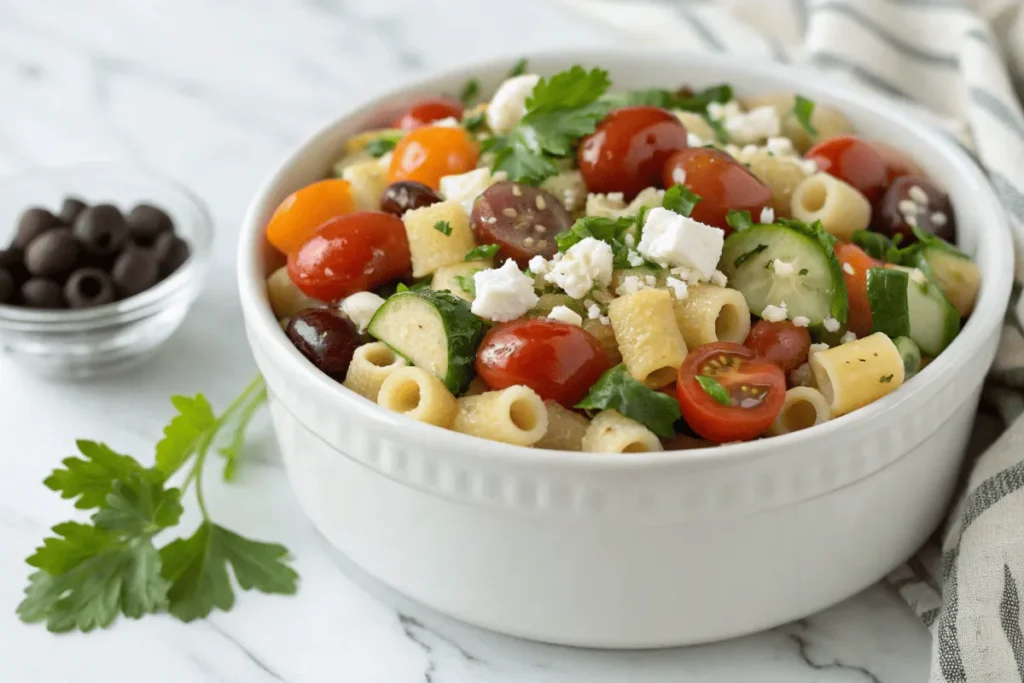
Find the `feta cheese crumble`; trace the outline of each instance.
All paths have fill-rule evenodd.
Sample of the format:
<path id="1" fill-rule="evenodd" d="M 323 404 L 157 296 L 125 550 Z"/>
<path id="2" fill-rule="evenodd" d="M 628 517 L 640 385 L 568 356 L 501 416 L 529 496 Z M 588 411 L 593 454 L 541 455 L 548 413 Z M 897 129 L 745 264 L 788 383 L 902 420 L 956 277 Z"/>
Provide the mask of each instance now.
<path id="1" fill-rule="evenodd" d="M 843 264 L 842 268 L 845 273 L 852 276 L 855 275 L 855 270 L 851 264 L 847 262 Z"/>
<path id="2" fill-rule="evenodd" d="M 791 276 L 796 271 L 791 263 L 783 261 L 779 259 L 774 259 L 772 262 L 772 268 L 775 274 L 776 275 L 782 277 Z"/>
<path id="3" fill-rule="evenodd" d="M 439 190 L 444 199 L 459 202 L 467 214 L 471 213 L 473 204 L 477 197 L 493 184 L 507 178 L 507 176 L 502 170 L 492 175 L 490 169 L 483 167 L 461 174 L 440 177 Z"/>
<path id="4" fill-rule="evenodd" d="M 364 332 L 373 316 L 385 300 L 372 292 L 364 291 L 353 294 L 342 301 L 341 310 L 358 328 L 360 333 Z"/>
<path id="5" fill-rule="evenodd" d="M 797 316 L 792 319 L 792 323 L 797 327 L 808 327 L 810 323 L 809 317 L 803 316 Z"/>
<path id="6" fill-rule="evenodd" d="M 809 356 L 821 351 L 826 351 L 831 347 L 826 343 L 812 343 L 809 348 Z"/>
<path id="7" fill-rule="evenodd" d="M 501 84 L 488 104 L 486 115 L 489 127 L 496 133 L 505 134 L 511 131 L 518 123 L 526 112 L 526 101 L 541 78 L 534 74 L 524 74 L 507 79 Z"/>
<path id="8" fill-rule="evenodd" d="M 783 300 L 778 307 L 777 306 L 770 304 L 765 307 L 761 314 L 761 318 L 769 322 L 782 322 L 786 320 L 788 316 L 787 306 Z"/>
<path id="9" fill-rule="evenodd" d="M 908 195 L 913 202 L 922 206 L 926 206 L 928 203 L 928 195 L 919 185 L 912 185 L 908 191 Z"/>
<path id="10" fill-rule="evenodd" d="M 769 224 L 773 223 L 775 219 L 775 213 L 773 207 L 764 207 L 761 212 L 759 219 L 760 223 Z"/>
<path id="11" fill-rule="evenodd" d="M 473 274 L 476 295 L 471 307 L 472 314 L 498 322 L 505 322 L 521 317 L 531 308 L 536 305 L 539 299 L 534 290 L 532 279 L 521 272 L 511 258 L 499 269 L 486 269 Z"/>
<path id="12" fill-rule="evenodd" d="M 568 324 L 578 326 L 582 326 L 582 317 L 577 313 L 568 307 L 563 305 L 553 307 L 547 318 Z"/>
<path id="13" fill-rule="evenodd" d="M 849 343 L 857 339 L 857 335 L 851 331 L 846 331 L 848 332 L 844 333 L 840 339 L 840 343 L 843 344 Z"/>
<path id="14" fill-rule="evenodd" d="M 926 285 L 928 281 L 927 277 L 919 268 L 915 268 L 910 271 L 909 276 L 910 280 L 916 284 L 922 286 Z"/>
<path id="15" fill-rule="evenodd" d="M 688 296 L 688 287 L 687 283 L 673 276 L 669 276 L 666 280 L 666 285 L 670 290 L 676 300 L 685 300 Z"/>
<path id="16" fill-rule="evenodd" d="M 591 303 L 587 308 L 588 319 L 593 320 L 597 320 L 601 316 L 600 307 L 595 303 Z"/>
<path id="17" fill-rule="evenodd" d="M 460 121 L 454 117 L 447 117 L 434 121 L 430 125 L 434 127 L 439 127 L 456 128 L 460 126 Z"/>
<path id="18" fill-rule="evenodd" d="M 568 249 L 545 277 L 546 281 L 561 288 L 570 296 L 577 299 L 583 298 L 594 286 L 607 287 L 611 280 L 613 265 L 613 255 L 610 245 L 589 236 Z"/>
<path id="19" fill-rule="evenodd" d="M 723 121 L 723 126 L 732 141 L 738 144 L 752 144 L 768 138 L 779 137 L 781 130 L 781 123 L 775 108 L 767 105 L 754 108 L 747 113 L 737 112 L 726 115 Z"/>
<path id="20" fill-rule="evenodd" d="M 641 277 L 634 275 L 630 275 L 625 277 L 617 288 L 617 292 L 620 296 L 625 295 L 634 294 L 643 289 L 646 288 L 646 283 Z"/>
<path id="21" fill-rule="evenodd" d="M 528 269 L 536 275 L 543 276 L 547 274 L 549 267 L 549 262 L 540 255 L 536 255 L 529 260 L 528 265 Z"/>
<path id="22" fill-rule="evenodd" d="M 948 223 L 948 218 L 945 213 L 939 212 L 935 212 L 931 214 L 931 221 L 935 226 L 940 227 L 944 226 Z"/>
<path id="23" fill-rule="evenodd" d="M 722 288 L 726 287 L 728 283 L 727 278 L 724 273 L 718 270 L 715 270 L 710 279 L 711 284 Z"/>
<path id="24" fill-rule="evenodd" d="M 638 252 L 630 250 L 627 255 L 627 260 L 629 264 L 633 267 L 640 267 L 644 265 L 644 259 Z"/>
<path id="25" fill-rule="evenodd" d="M 704 142 L 701 137 L 693 133 L 688 132 L 687 137 L 687 143 L 689 147 L 700 147 L 704 145 Z"/>
<path id="26" fill-rule="evenodd" d="M 823 322 L 823 326 L 826 331 L 831 332 L 835 332 L 840 329 L 841 325 L 837 320 L 831 317 L 826 317 Z"/>
<path id="27" fill-rule="evenodd" d="M 720 259 L 724 242 L 724 233 L 721 229 L 704 224 L 661 207 L 655 207 L 648 211 L 640 243 L 636 250 L 646 258 L 665 267 L 684 266 L 694 269 L 705 279 L 711 278 Z"/>

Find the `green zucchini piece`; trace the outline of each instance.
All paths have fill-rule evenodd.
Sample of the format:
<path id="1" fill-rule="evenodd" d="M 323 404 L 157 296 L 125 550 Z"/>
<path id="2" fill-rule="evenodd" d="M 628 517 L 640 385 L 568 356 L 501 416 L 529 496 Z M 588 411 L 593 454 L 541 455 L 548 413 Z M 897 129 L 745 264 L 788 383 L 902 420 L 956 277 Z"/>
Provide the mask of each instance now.
<path id="1" fill-rule="evenodd" d="M 867 272 L 867 294 L 872 316 L 872 332 L 882 332 L 893 339 L 910 334 L 910 315 L 908 299 L 909 274 L 901 270 L 890 268 L 870 268 Z"/>
<path id="2" fill-rule="evenodd" d="M 844 324 L 849 306 L 842 267 L 833 250 L 834 239 L 817 226 L 781 219 L 783 223 L 754 225 L 746 230 L 734 232 L 726 239 L 719 267 L 728 278 L 730 286 L 743 294 L 752 312 L 758 316 L 768 304 L 778 306 L 785 302 L 790 318 L 801 316 L 808 318 L 811 325 L 819 325 L 829 316 Z M 775 273 L 775 260 L 787 264 L 786 272 Z"/>
<path id="3" fill-rule="evenodd" d="M 437 376 L 453 394 L 458 395 L 465 389 L 472 377 L 476 351 L 484 330 L 484 322 L 471 313 L 469 304 L 446 291 L 410 290 L 392 295 L 378 310 L 369 323 L 368 331 L 371 336 L 383 342 L 414 365 Z"/>
<path id="4" fill-rule="evenodd" d="M 893 267 L 908 273 L 910 281 L 907 290 L 907 297 L 910 319 L 909 336 L 919 347 L 922 354 L 934 358 L 953 341 L 960 328 L 960 315 L 954 306 L 947 300 L 938 286 L 925 276 L 914 275 L 913 269 L 904 267 Z"/>
<path id="5" fill-rule="evenodd" d="M 894 343 L 902 357 L 905 371 L 905 380 L 920 372 L 922 361 L 920 349 L 916 343 L 908 337 L 901 336 L 894 339 Z"/>

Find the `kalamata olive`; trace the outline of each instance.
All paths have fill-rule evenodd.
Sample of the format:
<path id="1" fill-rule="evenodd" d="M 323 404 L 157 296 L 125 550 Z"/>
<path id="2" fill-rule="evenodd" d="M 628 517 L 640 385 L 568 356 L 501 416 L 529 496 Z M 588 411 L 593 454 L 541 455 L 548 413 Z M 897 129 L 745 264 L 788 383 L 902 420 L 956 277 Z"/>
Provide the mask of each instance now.
<path id="1" fill-rule="evenodd" d="M 0 304 L 8 303 L 13 297 L 16 290 L 16 283 L 12 274 L 6 268 L 0 268 Z"/>
<path id="2" fill-rule="evenodd" d="M 312 363 L 323 372 L 339 382 L 343 380 L 356 349 L 362 342 L 356 326 L 349 320 L 338 315 L 328 309 L 309 309 L 299 313 L 291 319 L 286 329 L 286 334 L 295 347 Z"/>
<path id="3" fill-rule="evenodd" d="M 89 207 L 85 202 L 75 197 L 67 197 L 63 202 L 59 217 L 62 222 L 67 225 L 73 225 L 80 213 Z"/>
<path id="4" fill-rule="evenodd" d="M 19 286 L 29 279 L 29 274 L 24 265 L 24 255 L 22 250 L 14 247 L 11 247 L 5 250 L 0 250 L 0 267 L 6 270 L 14 279 L 16 286 Z"/>
<path id="5" fill-rule="evenodd" d="M 478 242 L 499 245 L 498 259 L 511 258 L 522 268 L 526 267 L 529 260 L 534 256 L 540 255 L 549 259 L 558 251 L 554 238 L 558 233 L 569 228 L 573 222 L 572 217 L 555 196 L 542 189 L 509 181 L 503 181 L 493 185 L 476 199 L 471 214 L 471 223 Z"/>
<path id="6" fill-rule="evenodd" d="M 874 228 L 890 236 L 903 235 L 903 244 L 916 240 L 910 226 L 915 226 L 926 233 L 934 234 L 950 242 L 954 242 L 956 235 L 955 218 L 948 195 L 929 179 L 913 176 L 897 177 L 886 191 L 880 203 L 874 224 Z"/>
<path id="7" fill-rule="evenodd" d="M 187 261 L 191 253 L 189 245 L 186 241 L 172 232 L 165 232 L 158 237 L 153 247 L 153 252 L 158 261 L 160 278 L 164 278 L 173 273 Z"/>
<path id="8" fill-rule="evenodd" d="M 42 208 L 34 207 L 25 211 L 19 219 L 12 246 L 23 250 L 37 237 L 48 230 L 62 225 L 60 220 L 47 210 Z"/>
<path id="9" fill-rule="evenodd" d="M 78 242 L 73 235 L 71 229 L 62 227 L 49 230 L 40 235 L 29 244 L 25 251 L 24 262 L 27 269 L 33 276 L 42 277 L 54 277 L 66 274 L 74 267 L 78 259 L 80 251 Z"/>
<path id="10" fill-rule="evenodd" d="M 41 278 L 32 278 L 22 285 L 20 293 L 23 305 L 30 308 L 51 309 L 63 308 L 65 304 L 62 293 L 62 288 L 58 283 L 52 280 Z"/>
<path id="11" fill-rule="evenodd" d="M 166 232 L 173 232 L 174 228 L 173 221 L 167 213 L 157 207 L 147 204 L 140 204 L 135 206 L 126 218 L 127 224 L 133 240 L 140 245 L 149 246 L 153 244 L 158 236 Z"/>
<path id="12" fill-rule="evenodd" d="M 429 187 L 422 183 L 414 181 L 400 181 L 390 184 L 384 191 L 381 198 L 381 209 L 386 212 L 401 217 L 406 211 L 424 207 L 440 202 L 441 198 Z"/>
<path id="13" fill-rule="evenodd" d="M 115 206 L 108 204 L 99 204 L 85 209 L 81 211 L 74 223 L 73 232 L 87 254 L 100 257 L 112 255 L 121 249 L 128 239 L 129 235 L 128 225 L 120 210 Z"/>
<path id="14" fill-rule="evenodd" d="M 135 246 L 129 246 L 119 255 L 112 268 L 111 273 L 116 292 L 119 298 L 126 298 L 142 292 L 152 287 L 159 280 L 159 268 L 157 259 L 151 250 Z"/>
<path id="15" fill-rule="evenodd" d="M 116 298 L 114 286 L 110 276 L 101 270 L 93 268 L 81 268 L 72 273 L 65 284 L 63 294 L 68 307 L 74 309 L 97 306 L 113 302 Z"/>

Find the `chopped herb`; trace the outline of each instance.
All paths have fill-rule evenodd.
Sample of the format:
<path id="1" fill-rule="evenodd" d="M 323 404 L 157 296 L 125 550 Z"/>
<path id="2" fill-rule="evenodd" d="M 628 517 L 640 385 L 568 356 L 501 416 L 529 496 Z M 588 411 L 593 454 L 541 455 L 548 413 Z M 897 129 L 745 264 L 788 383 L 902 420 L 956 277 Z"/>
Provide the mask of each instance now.
<path id="1" fill-rule="evenodd" d="M 385 137 L 377 137 L 369 141 L 364 147 L 365 151 L 373 157 L 378 158 L 392 151 L 397 144 L 397 138 Z"/>
<path id="2" fill-rule="evenodd" d="M 894 376 L 894 375 L 890 374 L 885 376 L 880 377 L 879 382 L 887 384 L 891 382 Z"/>
<path id="3" fill-rule="evenodd" d="M 576 244 L 589 237 L 594 238 L 607 243 L 611 246 L 614 258 L 614 268 L 623 269 L 631 267 L 628 259 L 630 248 L 625 244 L 624 239 L 627 230 L 632 226 L 634 221 L 634 217 L 623 217 L 616 219 L 594 216 L 579 218 L 570 229 L 557 234 L 555 240 L 560 252 L 564 252 Z"/>
<path id="4" fill-rule="evenodd" d="M 795 103 L 792 113 L 805 131 L 812 136 L 817 136 L 817 131 L 811 122 L 815 107 L 815 103 L 811 100 L 804 97 L 798 94 L 795 98 Z"/>
<path id="5" fill-rule="evenodd" d="M 470 275 L 457 275 L 453 277 L 457 285 L 466 293 L 475 296 L 476 293 L 475 288 L 475 280 L 472 274 L 480 271 L 475 269 Z"/>
<path id="6" fill-rule="evenodd" d="M 810 271 L 806 268 L 802 268 L 799 272 L 798 274 L 801 276 L 806 276 L 809 272 Z"/>
<path id="7" fill-rule="evenodd" d="M 727 214 L 726 220 L 729 226 L 738 232 L 748 229 L 754 225 L 750 212 L 746 210 L 742 210 L 730 209 Z"/>
<path id="8" fill-rule="evenodd" d="M 681 417 L 678 403 L 674 398 L 649 388 L 632 377 L 626 370 L 624 365 L 620 364 L 605 372 L 591 388 L 587 396 L 574 407 L 591 411 L 610 409 L 616 410 L 623 415 L 643 424 L 660 437 L 668 438 L 674 435 L 673 423 Z"/>
<path id="9" fill-rule="evenodd" d="M 896 248 L 895 243 L 885 236 L 879 233 L 867 230 L 857 230 L 852 233 L 852 242 L 863 249 L 867 254 L 876 259 L 891 263 L 898 263 L 902 260 L 900 250 Z"/>
<path id="10" fill-rule="evenodd" d="M 474 78 L 467 81 L 461 90 L 459 96 L 460 100 L 464 106 L 471 106 L 475 101 L 479 93 L 479 84 L 478 80 Z"/>
<path id="11" fill-rule="evenodd" d="M 725 406 L 732 406 L 732 399 L 728 391 L 715 379 L 711 377 L 697 374 L 696 379 L 704 391 L 715 401 Z"/>
<path id="12" fill-rule="evenodd" d="M 524 57 L 517 60 L 507 74 L 509 78 L 523 75 L 526 71 L 528 64 L 528 60 Z"/>
<path id="13" fill-rule="evenodd" d="M 913 234 L 920 244 L 930 248 L 934 248 L 954 256 L 966 259 L 970 257 L 948 242 L 936 235 L 928 233 L 915 226 L 910 226 Z"/>
<path id="14" fill-rule="evenodd" d="M 405 283 L 399 282 L 396 287 L 395 290 L 396 293 L 408 292 L 410 289 Z"/>
<path id="15" fill-rule="evenodd" d="M 475 133 L 481 129 L 485 123 L 486 119 L 486 112 L 482 111 L 465 116 L 462 121 L 462 125 L 467 131 Z"/>
<path id="16" fill-rule="evenodd" d="M 450 236 L 452 232 L 452 227 L 448 221 L 442 221 L 438 221 L 433 225 L 434 229 L 446 236 Z"/>
<path id="17" fill-rule="evenodd" d="M 706 123 L 711 127 L 715 134 L 716 141 L 721 144 L 726 144 L 728 141 L 728 134 L 723 124 L 720 120 L 714 119 L 705 112 L 702 116 Z M 714 148 L 714 145 L 705 145 L 710 147 Z"/>
<path id="18" fill-rule="evenodd" d="M 688 188 L 681 184 L 677 184 L 668 189 L 665 193 L 662 203 L 663 208 L 670 210 L 681 215 L 689 217 L 695 206 L 702 198 L 697 195 Z"/>
<path id="19" fill-rule="evenodd" d="M 469 261 L 490 259 L 494 257 L 500 248 L 500 246 L 496 244 L 486 244 L 475 247 L 467 252 L 464 260 Z"/>
<path id="20" fill-rule="evenodd" d="M 738 267 L 750 259 L 768 248 L 768 245 L 760 244 L 752 249 L 738 256 L 734 262 L 734 267 Z M 766 265 L 770 265 L 770 261 Z"/>

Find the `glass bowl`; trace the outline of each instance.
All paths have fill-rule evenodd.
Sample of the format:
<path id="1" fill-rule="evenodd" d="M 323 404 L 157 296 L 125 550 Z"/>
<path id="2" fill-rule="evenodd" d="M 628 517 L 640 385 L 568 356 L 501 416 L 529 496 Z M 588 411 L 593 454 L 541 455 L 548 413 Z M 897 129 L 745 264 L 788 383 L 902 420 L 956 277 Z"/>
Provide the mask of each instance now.
<path id="1" fill-rule="evenodd" d="M 171 179 L 136 169 L 101 167 L 81 167 L 56 170 L 43 170 L 0 179 L 0 248 L 6 248 L 12 238 L 21 212 L 36 205 L 57 213 L 66 197 L 76 197 L 89 204 L 112 203 L 127 213 L 136 203 L 146 202 L 162 208 L 173 220 L 178 234 L 190 244 L 191 256 L 177 271 L 147 291 L 114 303 L 81 310 L 46 310 L 0 305 L 0 349 L 8 358 L 36 374 L 54 378 L 84 378 L 129 367 L 148 358 L 177 330 L 203 286 L 208 269 L 213 224 L 205 206 L 192 192 Z"/>

